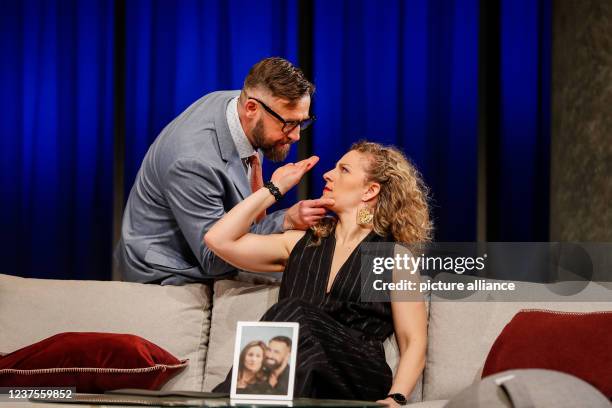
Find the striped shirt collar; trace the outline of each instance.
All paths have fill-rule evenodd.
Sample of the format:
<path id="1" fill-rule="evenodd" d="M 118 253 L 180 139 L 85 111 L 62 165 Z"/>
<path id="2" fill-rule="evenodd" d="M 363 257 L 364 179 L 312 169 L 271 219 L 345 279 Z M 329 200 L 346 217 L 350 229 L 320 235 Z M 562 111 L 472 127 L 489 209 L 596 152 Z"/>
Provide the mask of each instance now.
<path id="1" fill-rule="evenodd" d="M 227 122 L 229 127 L 230 133 L 240 158 L 245 159 L 257 153 L 248 139 L 243 129 L 239 118 L 237 105 L 239 97 L 235 97 L 228 103 L 226 112 Z"/>

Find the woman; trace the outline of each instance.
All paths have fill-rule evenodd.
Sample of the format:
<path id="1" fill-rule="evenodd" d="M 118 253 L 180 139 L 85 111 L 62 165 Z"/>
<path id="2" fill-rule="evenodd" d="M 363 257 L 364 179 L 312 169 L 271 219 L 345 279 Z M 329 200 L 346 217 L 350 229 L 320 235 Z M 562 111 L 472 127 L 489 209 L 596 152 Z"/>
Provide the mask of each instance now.
<path id="1" fill-rule="evenodd" d="M 265 391 L 261 386 L 267 386 L 267 376 L 263 369 L 263 364 L 266 353 L 266 346 L 264 342 L 255 340 L 248 343 L 240 353 L 237 380 L 237 393 L 261 393 Z"/>
<path id="2" fill-rule="evenodd" d="M 326 185 L 322 194 L 335 218 L 316 215 L 320 220 L 316 226 L 307 231 L 287 231 L 282 234 L 257 235 L 247 232 L 258 214 L 274 203 L 274 189 L 263 188 L 255 192 L 225 215 L 205 236 L 206 244 L 221 257 L 238 268 L 254 271 L 284 272 L 278 302 L 263 315 L 262 321 L 298 321 L 300 325 L 294 395 L 301 397 L 335 398 L 377 400 L 394 407 L 411 393 L 424 367 L 426 344 L 426 314 L 424 302 L 362 302 L 360 298 L 360 248 L 367 243 L 395 241 L 400 242 L 423 242 L 429 240 L 431 227 L 425 191 L 417 171 L 397 149 L 368 142 L 361 142 L 354 145 L 324 177 Z M 274 172 L 271 181 L 283 195 L 319 160 L 316 156 L 297 163 L 285 165 Z M 395 331 L 401 357 L 394 379 L 385 359 L 383 341 Z M 226 391 L 230 388 L 227 380 L 214 391 Z"/>

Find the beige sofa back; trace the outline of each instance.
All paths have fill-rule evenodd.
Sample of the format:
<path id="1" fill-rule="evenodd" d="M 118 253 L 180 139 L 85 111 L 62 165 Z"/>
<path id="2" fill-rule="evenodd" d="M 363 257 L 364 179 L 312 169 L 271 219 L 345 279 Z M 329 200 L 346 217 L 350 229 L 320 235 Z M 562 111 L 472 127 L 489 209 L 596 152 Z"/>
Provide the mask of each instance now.
<path id="1" fill-rule="evenodd" d="M 149 285 L 135 283 L 115 282 L 29 279 L 0 274 L 0 352 L 10 352 L 58 333 L 68 331 L 126 333 L 140 336 L 160 346 L 180 359 L 190 359 L 189 367 L 165 384 L 163 389 L 202 390 L 204 363 L 206 358 L 210 320 L 211 294 L 206 285 L 188 285 L 180 287 Z"/>
<path id="2" fill-rule="evenodd" d="M 214 286 L 214 296 L 206 285 L 162 286 L 120 282 L 75 281 L 29 279 L 0 274 L 0 352 L 10 352 L 58 333 L 69 331 L 92 331 L 136 334 L 162 347 L 180 359 L 190 358 L 190 366 L 165 385 L 164 390 L 210 390 L 224 379 L 232 363 L 236 324 L 238 320 L 257 321 L 278 298 L 278 284 L 257 284 L 228 280 L 217 281 Z M 488 351 L 505 324 L 522 308 L 532 308 L 568 311 L 587 311 L 612 310 L 612 302 L 591 302 L 594 297 L 601 299 L 610 295 L 612 288 L 593 283 L 585 290 L 571 298 L 559 296 L 558 301 L 536 302 L 496 302 L 473 295 L 470 301 L 443 301 L 435 296 L 429 306 L 428 351 L 423 383 L 419 383 L 411 397 L 412 401 L 448 399 L 480 377 Z M 399 353 L 395 341 L 393 337 L 384 343 L 388 363 L 394 371 L 399 360 Z M 532 285 L 532 292 L 546 294 L 550 300 L 551 292 L 543 285 Z"/>
<path id="3" fill-rule="evenodd" d="M 490 349 L 499 334 L 516 313 L 523 309 L 544 309 L 582 312 L 612 310 L 612 293 L 610 284 L 592 283 L 581 292 L 571 296 L 556 295 L 551 289 L 555 289 L 557 293 L 563 293 L 563 287 L 559 291 L 559 286 L 539 284 L 520 284 L 521 293 L 530 293 L 530 299 L 543 299 L 547 301 L 527 302 L 496 301 L 497 299 L 481 294 L 472 295 L 469 300 L 455 301 L 445 301 L 436 296 L 431 298 L 428 334 L 428 350 L 424 377 L 423 400 L 448 399 L 481 377 L 483 367 Z M 608 302 L 592 300 L 611 299 Z"/>

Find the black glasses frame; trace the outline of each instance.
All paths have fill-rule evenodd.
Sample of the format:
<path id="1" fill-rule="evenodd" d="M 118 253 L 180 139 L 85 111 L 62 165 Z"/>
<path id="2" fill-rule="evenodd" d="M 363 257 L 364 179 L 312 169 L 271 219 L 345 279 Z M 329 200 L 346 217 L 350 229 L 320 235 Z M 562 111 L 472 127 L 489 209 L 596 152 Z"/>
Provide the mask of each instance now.
<path id="1" fill-rule="evenodd" d="M 300 131 L 307 129 L 316 120 L 315 115 L 300 121 L 287 121 L 262 101 L 256 98 L 247 96 L 247 99 L 252 99 L 258 102 L 264 109 L 267 112 L 278 120 L 283 124 L 281 131 L 286 135 L 292 132 L 296 127 L 300 126 Z"/>

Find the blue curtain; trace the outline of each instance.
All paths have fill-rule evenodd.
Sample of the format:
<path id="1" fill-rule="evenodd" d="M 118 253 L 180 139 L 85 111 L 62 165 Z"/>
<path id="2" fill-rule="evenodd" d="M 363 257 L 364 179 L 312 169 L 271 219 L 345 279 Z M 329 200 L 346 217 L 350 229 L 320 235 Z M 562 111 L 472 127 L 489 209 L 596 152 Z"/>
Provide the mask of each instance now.
<path id="1" fill-rule="evenodd" d="M 314 192 L 319 194 L 324 184 L 322 176 L 356 140 L 366 139 L 400 147 L 418 167 L 431 190 L 436 239 L 442 241 L 471 241 L 476 239 L 478 84 L 478 0 L 438 0 L 388 1 L 383 8 L 378 2 L 361 0 L 331 1 L 318 0 L 315 4 L 314 80 L 317 86 L 316 110 L 317 120 L 313 146 L 322 159 L 314 171 Z"/>
<path id="2" fill-rule="evenodd" d="M 504 0 L 501 4 L 500 35 L 501 89 L 500 102 L 500 147 L 498 168 L 499 174 L 499 207 L 491 209 L 498 229 L 495 239 L 501 241 L 548 241 L 549 237 L 550 132 L 551 76 L 551 0 Z"/>
<path id="3" fill-rule="evenodd" d="M 314 194 L 319 194 L 324 184 L 322 176 L 346 151 L 353 142 L 364 139 L 399 146 L 417 166 L 431 190 L 432 214 L 435 226 L 435 239 L 439 241 L 476 241 L 478 176 L 479 69 L 479 36 L 489 35 L 479 31 L 479 0 L 432 0 L 388 1 L 383 8 L 377 2 L 365 0 L 326 1 L 318 0 L 315 4 L 314 80 L 318 88 L 315 109 L 318 119 L 314 133 L 314 151 L 322 157 L 314 173 Z M 550 88 L 551 0 L 500 0 L 498 59 L 499 94 L 495 102 L 500 108 L 498 125 L 494 133 L 486 137 L 495 139 L 499 147 L 494 160 L 489 157 L 489 182 L 495 186 L 496 195 L 487 202 L 487 239 L 491 241 L 548 241 L 550 129 Z"/>
<path id="4" fill-rule="evenodd" d="M 108 279 L 110 275 L 112 188 L 113 9 L 110 1 L 37 1 L 4 2 L 0 20 L 0 79 L 0 101 L 2 108 L 0 124 L 0 212 L 2 273 L 39 277 L 92 279 Z"/>
<path id="5" fill-rule="evenodd" d="M 191 0 L 171 1 L 129 0 L 127 4 L 126 138 L 126 198 L 133 183 L 136 173 L 149 146 L 165 125 L 196 100 L 207 93 L 218 90 L 240 89 L 247 72 L 255 62 L 270 56 L 281 56 L 297 64 L 297 6 L 295 0 L 270 0 L 253 2 L 244 0 Z M 276 167 L 267 160 L 264 164 L 264 177 L 268 179 Z M 295 161 L 297 149 L 294 145 L 288 160 Z M 294 190 L 285 202 L 289 203 L 297 200 Z"/>
<path id="6" fill-rule="evenodd" d="M 266 0 L 255 3 L 244 0 L 129 0 L 124 4 L 126 15 L 125 71 L 126 84 L 124 106 L 114 106 L 114 1 L 104 0 L 26 0 L 5 3 L 0 18 L 0 104 L 0 213 L 2 273 L 39 277 L 99 279 L 110 278 L 112 226 L 113 109 L 122 109 L 126 116 L 125 191 L 127 196 L 145 152 L 162 128 L 197 98 L 216 89 L 239 89 L 250 65 L 267 56 L 282 56 L 298 64 L 298 0 Z M 367 139 L 399 146 L 419 168 L 431 190 L 436 241 L 471 241 L 476 239 L 478 138 L 479 36 L 479 0 L 387 0 L 384 6 L 373 0 L 314 0 L 313 79 L 317 87 L 313 108 L 318 120 L 313 129 L 313 149 L 322 159 L 313 171 L 313 196 L 322 193 L 322 176 L 356 140 Z M 497 227 L 488 240 L 547 240 L 550 132 L 550 0 L 500 0 L 499 31 L 499 126 L 496 133 L 499 143 L 494 181 L 499 192 L 487 216 Z M 266 162 L 266 179 L 276 167 Z M 295 190 L 284 204 L 296 201 Z M 297 160 L 295 146 L 288 160 Z"/>

